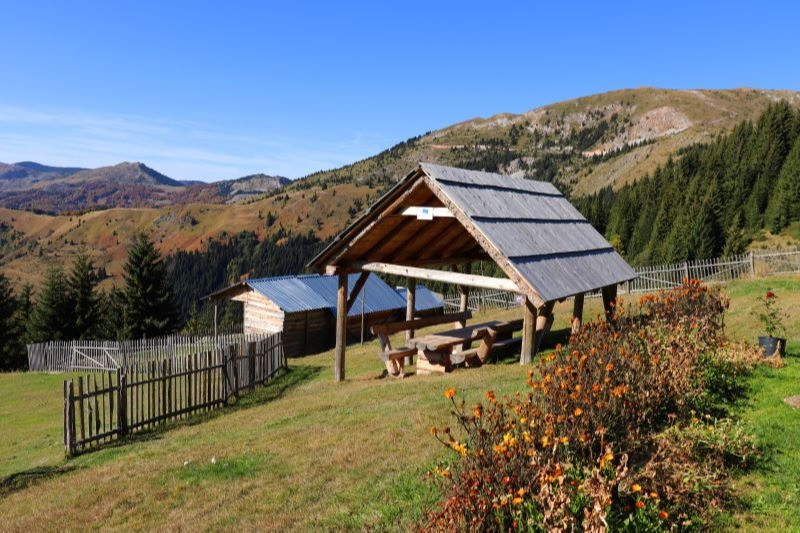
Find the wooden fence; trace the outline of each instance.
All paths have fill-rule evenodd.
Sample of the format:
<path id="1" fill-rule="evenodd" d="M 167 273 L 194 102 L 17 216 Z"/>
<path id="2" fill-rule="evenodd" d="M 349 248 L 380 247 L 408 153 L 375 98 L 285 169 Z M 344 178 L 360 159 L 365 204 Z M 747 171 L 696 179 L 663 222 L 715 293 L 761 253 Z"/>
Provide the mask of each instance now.
<path id="1" fill-rule="evenodd" d="M 119 341 L 91 341 L 83 340 L 59 341 L 31 344 L 27 346 L 29 370 L 34 371 L 59 372 L 82 371 L 113 371 L 119 368 L 129 368 L 136 367 L 138 371 L 147 371 L 151 362 L 159 362 L 166 358 L 173 359 L 173 364 L 185 366 L 189 362 L 185 359 L 188 355 L 216 349 L 215 347 L 244 342 L 254 342 L 265 335 L 261 334 L 226 333 L 215 336 L 211 335 L 196 336 L 176 335 L 146 339 Z"/>
<path id="2" fill-rule="evenodd" d="M 99 446 L 130 434 L 152 429 L 161 424 L 218 408 L 245 392 L 267 383 L 288 365 L 283 351 L 282 332 L 258 340 L 235 343 L 209 350 L 187 354 L 179 359 L 168 358 L 105 372 L 97 372 L 64 381 L 64 445 L 69 455 Z"/>
<path id="3" fill-rule="evenodd" d="M 800 249 L 787 251 L 761 251 L 729 257 L 695 261 L 673 264 L 639 267 L 635 268 L 638 278 L 619 286 L 619 294 L 652 292 L 663 289 L 679 286 L 684 278 L 698 279 L 706 283 L 724 283 L 744 277 L 770 276 L 791 273 L 800 273 Z M 506 309 L 522 305 L 523 301 L 514 294 L 501 291 L 471 290 L 468 299 L 468 308 L 473 311 L 484 309 Z M 445 309 L 460 308 L 460 295 L 447 295 L 444 299 Z M 585 295 L 589 297 L 597 297 L 601 294 L 597 292 Z"/>

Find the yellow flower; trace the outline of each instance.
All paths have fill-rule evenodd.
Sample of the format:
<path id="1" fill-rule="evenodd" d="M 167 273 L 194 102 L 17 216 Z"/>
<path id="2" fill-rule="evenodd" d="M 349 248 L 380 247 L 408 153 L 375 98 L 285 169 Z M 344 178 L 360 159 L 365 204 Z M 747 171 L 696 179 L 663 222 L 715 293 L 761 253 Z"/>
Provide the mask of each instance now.
<path id="1" fill-rule="evenodd" d="M 567 437 L 561 437 L 560 440 L 561 444 L 563 444 L 565 445 L 569 443 L 569 438 Z"/>
<path id="2" fill-rule="evenodd" d="M 633 492 L 637 492 L 641 491 L 642 487 L 638 484 L 633 484 L 632 487 Z"/>
<path id="3" fill-rule="evenodd" d="M 456 394 L 456 389 L 454 388 L 448 388 L 444 393 L 445 398 L 448 399 L 452 399 Z"/>
<path id="4" fill-rule="evenodd" d="M 516 498 L 513 498 L 512 502 L 514 505 L 518 505 L 522 503 L 523 502 L 523 498 L 519 497 L 514 497 Z"/>
<path id="5" fill-rule="evenodd" d="M 550 440 L 548 436 L 543 436 L 541 439 L 542 444 L 543 446 L 547 446 L 550 442 Z"/>
<path id="6" fill-rule="evenodd" d="M 576 408 L 574 411 L 574 416 L 576 416 L 577 417 L 582 415 L 583 414 L 583 410 L 580 408 Z"/>

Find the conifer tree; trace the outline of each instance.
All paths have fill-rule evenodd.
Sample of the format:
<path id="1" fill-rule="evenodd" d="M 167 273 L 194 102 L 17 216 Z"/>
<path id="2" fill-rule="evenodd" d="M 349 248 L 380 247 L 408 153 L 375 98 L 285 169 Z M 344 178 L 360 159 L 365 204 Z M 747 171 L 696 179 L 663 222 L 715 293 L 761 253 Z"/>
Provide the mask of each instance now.
<path id="1" fill-rule="evenodd" d="M 745 237 L 743 220 L 741 212 L 737 212 L 734 217 L 728 232 L 723 251 L 723 256 L 728 257 L 741 254 L 745 251 L 747 244 L 746 235 Z"/>
<path id="2" fill-rule="evenodd" d="M 126 308 L 124 292 L 113 286 L 108 292 L 101 293 L 99 297 L 99 306 L 101 310 L 101 319 L 96 333 L 98 338 L 106 340 L 121 340 L 125 338 L 126 327 L 125 326 L 125 310 Z"/>
<path id="3" fill-rule="evenodd" d="M 85 339 L 95 337 L 99 327 L 100 315 L 99 300 L 96 290 L 97 281 L 95 269 L 89 252 L 85 247 L 81 247 L 76 256 L 67 279 L 68 289 L 68 298 L 72 308 L 73 326 L 72 337 L 76 339 Z"/>
<path id="4" fill-rule="evenodd" d="M 770 203 L 767 216 L 771 231 L 776 234 L 792 221 L 800 220 L 800 137 L 798 137 L 782 166 Z"/>
<path id="5" fill-rule="evenodd" d="M 130 338 L 152 337 L 169 333 L 174 328 L 176 320 L 176 310 L 172 294 L 166 283 L 166 271 L 160 254 L 145 233 L 137 233 L 134 237 L 124 267 L 125 293 L 125 315 L 126 335 Z"/>
<path id="6" fill-rule="evenodd" d="M 29 338 L 34 342 L 43 342 L 51 340 L 69 340 L 72 332 L 71 308 L 68 296 L 67 285 L 63 271 L 60 266 L 51 266 L 47 272 L 45 280 L 33 309 L 28 327 Z"/>
<path id="7" fill-rule="evenodd" d="M 21 330 L 17 312 L 17 304 L 8 279 L 0 272 L 0 370 L 12 370 L 24 368 L 26 364 L 26 356 L 21 338 Z"/>

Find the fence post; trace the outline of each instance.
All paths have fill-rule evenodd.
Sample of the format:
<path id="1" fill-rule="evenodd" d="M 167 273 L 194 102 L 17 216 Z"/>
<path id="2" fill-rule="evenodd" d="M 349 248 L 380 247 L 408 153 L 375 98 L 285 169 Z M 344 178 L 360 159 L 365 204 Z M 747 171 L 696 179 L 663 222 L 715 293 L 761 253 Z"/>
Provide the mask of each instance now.
<path id="1" fill-rule="evenodd" d="M 683 267 L 684 277 L 687 281 L 687 283 L 690 278 L 690 274 L 689 265 L 688 261 L 683 263 Z"/>
<path id="2" fill-rule="evenodd" d="M 127 377 L 122 369 L 118 369 L 117 372 L 118 379 L 117 398 L 117 418 L 118 432 L 120 436 L 125 436 L 128 432 L 127 409 Z"/>
<path id="3" fill-rule="evenodd" d="M 66 382 L 65 409 L 65 439 L 66 451 L 69 456 L 73 455 L 75 451 L 75 423 L 74 400 L 74 388 L 72 379 Z"/>
<path id="4" fill-rule="evenodd" d="M 755 265 L 754 252 L 750 250 L 749 255 L 749 262 L 751 277 L 754 278 L 756 277 L 755 270 Z"/>
<path id="5" fill-rule="evenodd" d="M 230 354 L 230 358 L 232 363 L 233 381 L 233 392 L 238 402 L 239 398 L 239 383 L 237 354 L 238 348 L 238 344 L 234 344 L 229 347 Z"/>

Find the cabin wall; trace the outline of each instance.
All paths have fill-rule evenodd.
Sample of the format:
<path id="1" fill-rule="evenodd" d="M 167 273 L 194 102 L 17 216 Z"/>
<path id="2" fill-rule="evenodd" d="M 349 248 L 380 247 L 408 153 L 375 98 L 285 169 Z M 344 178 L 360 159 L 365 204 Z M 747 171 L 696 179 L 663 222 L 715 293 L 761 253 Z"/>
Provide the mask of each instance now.
<path id="1" fill-rule="evenodd" d="M 291 313 L 287 313 L 284 320 L 283 338 L 284 342 L 284 352 L 288 357 L 301 356 L 323 352 L 334 347 L 335 322 L 329 310 L 321 309 Z"/>
<path id="2" fill-rule="evenodd" d="M 264 296 L 254 291 L 249 291 L 232 297 L 232 300 L 243 302 L 244 307 L 243 312 L 244 317 L 243 322 L 243 327 L 244 333 L 272 333 L 284 330 L 284 323 L 285 315 L 281 308 Z"/>

